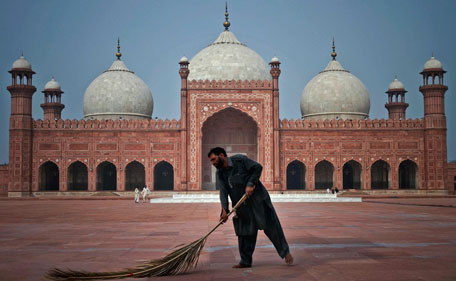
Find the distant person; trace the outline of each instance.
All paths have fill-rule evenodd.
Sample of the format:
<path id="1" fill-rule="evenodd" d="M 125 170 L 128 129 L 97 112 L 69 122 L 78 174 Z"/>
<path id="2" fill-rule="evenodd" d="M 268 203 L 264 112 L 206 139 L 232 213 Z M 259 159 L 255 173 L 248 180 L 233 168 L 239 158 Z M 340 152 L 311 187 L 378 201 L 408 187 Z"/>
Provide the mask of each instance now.
<path id="1" fill-rule="evenodd" d="M 148 200 L 149 195 L 151 192 L 147 186 L 147 185 L 143 188 L 142 193 L 143 199 L 143 203 L 146 203 Z"/>
<path id="2" fill-rule="evenodd" d="M 327 188 L 326 190 L 327 194 L 331 194 L 331 192 L 330 188 Z"/>
<path id="3" fill-rule="evenodd" d="M 137 186 L 135 189 L 135 195 L 134 197 L 135 203 L 139 203 L 140 199 L 140 192 Z"/>

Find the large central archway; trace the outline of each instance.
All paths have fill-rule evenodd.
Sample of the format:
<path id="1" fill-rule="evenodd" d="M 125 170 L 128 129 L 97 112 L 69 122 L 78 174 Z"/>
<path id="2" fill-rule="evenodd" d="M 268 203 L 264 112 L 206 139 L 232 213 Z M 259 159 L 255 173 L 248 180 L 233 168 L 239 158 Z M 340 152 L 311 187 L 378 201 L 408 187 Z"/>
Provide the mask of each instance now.
<path id="1" fill-rule="evenodd" d="M 202 130 L 202 188 L 205 190 L 215 190 L 215 169 L 210 164 L 207 157 L 208 151 L 212 148 L 218 146 L 225 148 L 228 156 L 236 154 L 243 154 L 254 160 L 258 161 L 258 128 L 257 124 L 251 117 L 239 110 L 232 108 L 227 108 L 216 113 L 207 119 L 203 125 Z"/>

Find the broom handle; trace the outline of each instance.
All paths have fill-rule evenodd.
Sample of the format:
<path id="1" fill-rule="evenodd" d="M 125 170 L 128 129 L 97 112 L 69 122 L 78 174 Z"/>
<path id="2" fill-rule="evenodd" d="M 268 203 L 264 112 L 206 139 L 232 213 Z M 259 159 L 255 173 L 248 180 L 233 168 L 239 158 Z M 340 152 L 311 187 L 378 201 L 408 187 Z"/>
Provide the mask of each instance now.
<path id="1" fill-rule="evenodd" d="M 247 199 L 246 195 L 245 193 L 233 208 L 227 215 L 228 218 L 232 213 L 236 211 L 236 209 Z M 202 238 L 200 239 L 205 239 L 214 231 L 222 224 L 223 224 L 223 221 L 221 219 L 218 224 L 208 233 Z"/>

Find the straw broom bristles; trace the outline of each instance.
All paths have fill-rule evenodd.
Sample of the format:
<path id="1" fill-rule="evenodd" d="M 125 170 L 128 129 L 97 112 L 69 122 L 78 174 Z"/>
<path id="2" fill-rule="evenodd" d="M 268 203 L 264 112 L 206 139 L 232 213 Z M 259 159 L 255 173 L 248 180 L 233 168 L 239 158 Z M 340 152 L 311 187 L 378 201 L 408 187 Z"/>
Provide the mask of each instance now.
<path id="1" fill-rule="evenodd" d="M 191 243 L 177 249 L 160 259 L 148 261 L 133 268 L 128 268 L 123 270 L 111 272 L 96 272 L 78 271 L 67 269 L 68 270 L 63 270 L 55 268 L 47 272 L 46 278 L 57 281 L 80 280 L 100 280 L 129 278 L 133 277 L 138 278 L 163 276 L 183 274 L 189 270 L 196 267 L 198 262 L 200 253 L 209 235 L 219 227 L 223 222 L 220 220 L 216 226 L 203 237 Z M 228 214 L 228 218 L 245 200 L 247 195 L 244 195 Z"/>

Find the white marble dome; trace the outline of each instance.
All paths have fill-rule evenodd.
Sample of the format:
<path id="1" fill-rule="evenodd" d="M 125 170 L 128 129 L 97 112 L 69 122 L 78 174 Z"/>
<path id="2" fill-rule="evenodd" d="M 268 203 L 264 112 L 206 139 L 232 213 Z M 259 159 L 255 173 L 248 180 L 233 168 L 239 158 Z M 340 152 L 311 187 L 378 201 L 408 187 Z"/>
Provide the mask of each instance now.
<path id="1" fill-rule="evenodd" d="M 55 77 L 51 77 L 51 80 L 46 83 L 44 89 L 46 90 L 50 89 L 48 90 L 59 90 L 61 89 L 60 84 L 53 78 Z"/>
<path id="2" fill-rule="evenodd" d="M 317 75 L 307 84 L 302 93 L 300 105 L 302 116 L 309 119 L 361 119 L 369 116 L 370 105 L 370 100 L 368 92 L 364 84 L 355 76 L 348 71 L 344 69 L 336 59 L 330 61 L 326 68 Z"/>
<path id="3" fill-rule="evenodd" d="M 405 90 L 403 89 L 405 89 L 403 83 L 398 80 L 396 76 L 395 78 L 389 85 L 388 90 L 399 89 Z"/>
<path id="4" fill-rule="evenodd" d="M 438 60 L 432 55 L 432 56 L 424 65 L 424 70 L 429 69 L 442 69 L 442 63 Z"/>
<path id="5" fill-rule="evenodd" d="M 225 30 L 218 37 L 214 42 L 202 50 L 191 59 L 189 66 L 189 72 L 188 80 L 271 80 L 270 71 L 266 62 L 255 52 L 239 41 L 232 32 Z"/>
<path id="6" fill-rule="evenodd" d="M 14 62 L 12 66 L 12 69 L 27 69 L 31 70 L 32 68 L 30 63 L 27 59 L 26 60 L 22 54 L 21 57 Z"/>
<path id="7" fill-rule="evenodd" d="M 87 119 L 150 119 L 153 112 L 153 100 L 152 95 L 147 85 L 131 71 L 126 66 L 121 60 L 116 60 L 109 69 L 104 72 L 94 80 L 91 83 L 86 90 L 84 95 L 83 104 L 84 117 Z"/>

